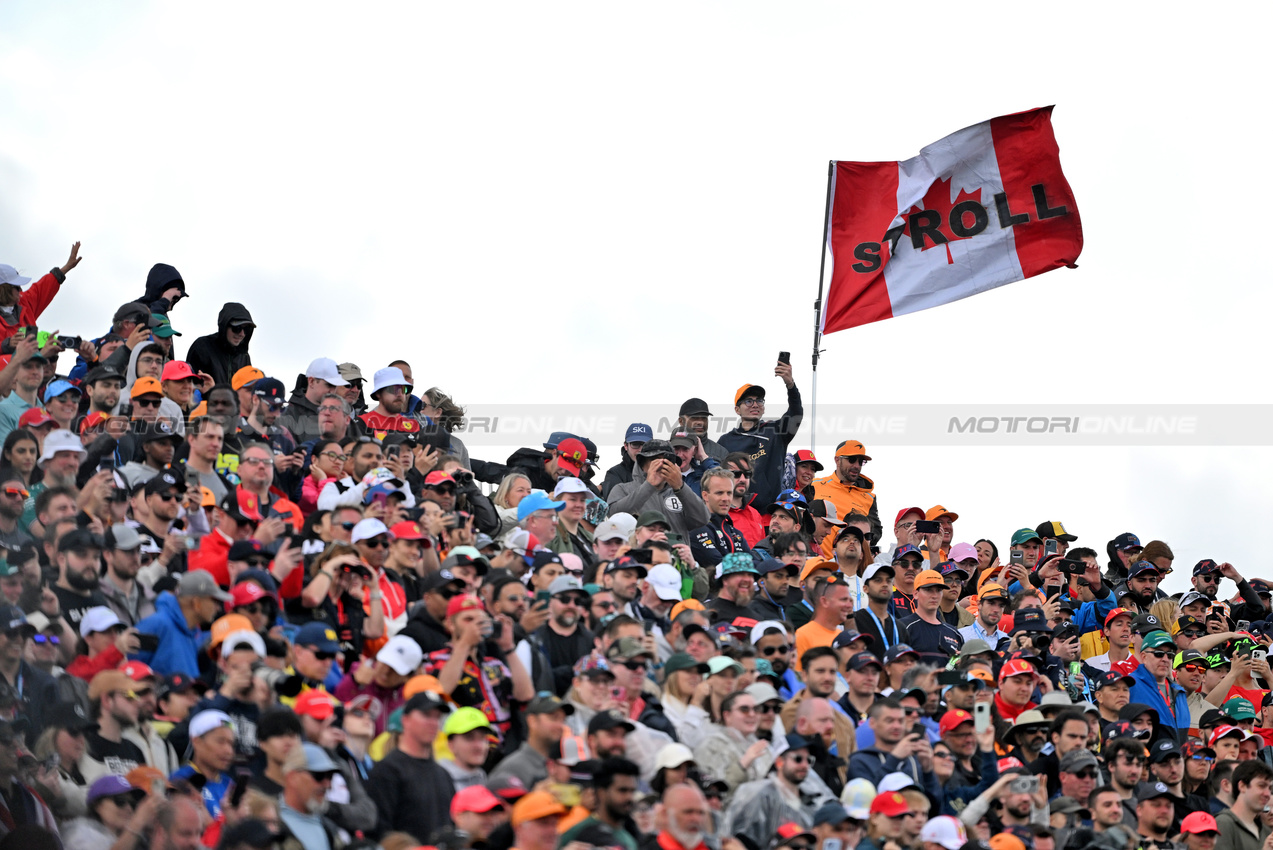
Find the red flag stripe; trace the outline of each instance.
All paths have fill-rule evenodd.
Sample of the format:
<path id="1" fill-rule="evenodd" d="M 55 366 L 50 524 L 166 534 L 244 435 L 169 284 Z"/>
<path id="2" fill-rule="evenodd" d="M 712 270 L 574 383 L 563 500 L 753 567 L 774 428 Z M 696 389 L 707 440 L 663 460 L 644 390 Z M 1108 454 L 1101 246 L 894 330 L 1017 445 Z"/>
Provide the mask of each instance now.
<path id="1" fill-rule="evenodd" d="M 851 268 L 857 237 L 864 233 L 883 235 L 897 214 L 898 166 L 895 162 L 837 162 L 833 197 L 830 245 L 835 261 L 823 315 L 823 329 L 826 333 L 893 317 L 882 265 L 875 273 L 868 275 L 853 273 Z M 881 251 L 882 259 L 887 260 L 888 248 L 886 244 Z"/>

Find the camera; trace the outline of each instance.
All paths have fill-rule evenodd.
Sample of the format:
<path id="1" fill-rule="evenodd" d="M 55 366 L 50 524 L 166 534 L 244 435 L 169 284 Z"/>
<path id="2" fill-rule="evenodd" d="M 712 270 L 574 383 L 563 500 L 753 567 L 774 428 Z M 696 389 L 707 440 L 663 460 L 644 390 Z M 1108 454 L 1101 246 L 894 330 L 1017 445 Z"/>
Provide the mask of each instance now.
<path id="1" fill-rule="evenodd" d="M 1009 792 L 1015 794 L 1032 794 L 1039 789 L 1037 779 L 1031 776 L 1021 776 L 1012 780 L 1009 786 Z"/>
<path id="2" fill-rule="evenodd" d="M 360 578 L 370 578 L 372 574 L 370 570 L 365 566 L 361 564 L 344 564 L 341 569 L 346 573 L 352 573 Z"/>
<path id="3" fill-rule="evenodd" d="M 294 697 L 300 694 L 303 687 L 303 677 L 289 674 L 259 662 L 252 667 L 252 674 L 255 679 L 265 682 L 275 693 L 285 697 Z"/>

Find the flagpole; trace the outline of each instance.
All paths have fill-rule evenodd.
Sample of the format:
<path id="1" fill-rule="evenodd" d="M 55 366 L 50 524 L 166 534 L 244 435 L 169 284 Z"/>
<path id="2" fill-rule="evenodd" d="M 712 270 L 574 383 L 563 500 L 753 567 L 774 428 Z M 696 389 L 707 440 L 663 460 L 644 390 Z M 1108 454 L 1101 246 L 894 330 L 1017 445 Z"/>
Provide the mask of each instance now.
<path id="1" fill-rule="evenodd" d="M 822 235 L 818 295 L 814 305 L 815 313 L 814 338 L 812 355 L 811 406 L 810 428 L 811 450 L 816 448 L 817 365 L 819 360 L 822 320 L 822 305 L 826 257 L 828 244 L 835 161 L 831 160 L 828 164 L 827 186 L 824 216 L 824 227 Z"/>

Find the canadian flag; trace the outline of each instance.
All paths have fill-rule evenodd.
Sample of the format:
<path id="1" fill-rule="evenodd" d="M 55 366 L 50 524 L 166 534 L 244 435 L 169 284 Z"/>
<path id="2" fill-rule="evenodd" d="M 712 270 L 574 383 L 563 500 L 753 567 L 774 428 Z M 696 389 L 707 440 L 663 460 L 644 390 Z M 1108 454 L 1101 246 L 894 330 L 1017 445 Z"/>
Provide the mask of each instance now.
<path id="1" fill-rule="evenodd" d="M 960 130 L 923 149 L 917 157 L 901 162 L 835 162 L 832 169 L 828 246 L 833 258 L 833 273 L 821 317 L 822 333 L 829 333 L 940 305 L 1064 266 L 1073 267 L 1083 243 L 1079 211 L 1062 171 L 1051 121 L 1052 106 L 993 119 Z"/>

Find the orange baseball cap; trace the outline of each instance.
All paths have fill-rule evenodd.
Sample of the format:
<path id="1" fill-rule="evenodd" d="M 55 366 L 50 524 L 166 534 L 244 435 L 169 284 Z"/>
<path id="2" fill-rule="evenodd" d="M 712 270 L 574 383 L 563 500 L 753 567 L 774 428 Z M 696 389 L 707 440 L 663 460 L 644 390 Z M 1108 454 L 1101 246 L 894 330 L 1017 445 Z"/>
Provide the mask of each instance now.
<path id="1" fill-rule="evenodd" d="M 820 558 L 809 558 L 805 563 L 800 572 L 799 579 L 800 582 L 805 582 L 814 571 L 821 569 L 829 569 L 833 571 L 838 571 L 838 566 L 835 562 Z"/>
<path id="2" fill-rule="evenodd" d="M 231 387 L 237 391 L 248 384 L 265 377 L 264 372 L 255 366 L 248 365 L 243 367 L 234 373 L 231 380 Z"/>
<path id="3" fill-rule="evenodd" d="M 201 507 L 216 507 L 216 500 L 215 495 L 210 488 L 201 486 Z"/>
<path id="4" fill-rule="evenodd" d="M 1022 840 L 1016 836 L 1005 832 L 992 836 L 987 843 L 992 850 L 1028 850 Z"/>
<path id="5" fill-rule="evenodd" d="M 242 630 L 250 632 L 255 632 L 252 624 L 246 616 L 238 614 L 227 614 L 213 622 L 210 632 L 210 641 L 209 648 L 215 652 L 216 648 L 233 632 Z"/>
<path id="6" fill-rule="evenodd" d="M 705 611 L 705 605 L 694 598 L 682 600 L 673 606 L 669 615 L 669 621 L 674 620 L 678 614 L 686 610 L 690 610 Z"/>
<path id="7" fill-rule="evenodd" d="M 543 791 L 533 791 L 522 797 L 513 807 L 511 816 L 512 826 L 516 828 L 529 821 L 537 820 L 548 817 L 565 815 L 567 811 L 566 807 L 551 794 Z"/>
<path id="8" fill-rule="evenodd" d="M 982 681 L 993 687 L 995 683 L 992 674 L 988 671 L 979 667 L 973 667 L 966 672 L 968 676 Z"/>
<path id="9" fill-rule="evenodd" d="M 1000 585 L 994 582 L 985 582 L 979 589 L 978 599 L 999 598 L 1005 600 L 1010 598 L 1006 590 Z"/>
<path id="10" fill-rule="evenodd" d="M 135 399 L 141 395 L 148 394 L 163 395 L 162 390 L 159 380 L 152 377 L 141 377 L 136 380 L 133 385 L 130 392 L 130 397 Z"/>
<path id="11" fill-rule="evenodd" d="M 407 680 L 403 686 L 403 698 L 408 700 L 417 693 L 428 691 L 444 696 L 439 680 L 431 675 L 422 674 L 414 676 Z"/>
<path id="12" fill-rule="evenodd" d="M 920 572 L 916 578 L 914 586 L 917 590 L 924 587 L 938 585 L 946 588 L 946 580 L 938 571 L 929 569 Z"/>
<path id="13" fill-rule="evenodd" d="M 198 418 L 207 414 L 207 401 L 201 401 L 191 412 L 189 416 L 190 419 Z"/>
<path id="14" fill-rule="evenodd" d="M 864 445 L 860 441 L 850 440 L 841 444 L 837 449 L 835 453 L 835 457 L 851 457 L 860 456 L 867 461 L 873 459 L 867 455 Z"/>
<path id="15" fill-rule="evenodd" d="M 735 395 L 735 406 L 739 405 L 745 396 L 754 396 L 765 399 L 765 389 L 757 385 L 753 385 L 748 383 L 741 386 L 737 391 Z"/>
<path id="16" fill-rule="evenodd" d="M 958 514 L 945 508 L 945 507 L 939 504 L 929 509 L 924 516 L 928 520 L 935 520 L 944 515 L 948 516 L 952 522 L 959 519 Z"/>

